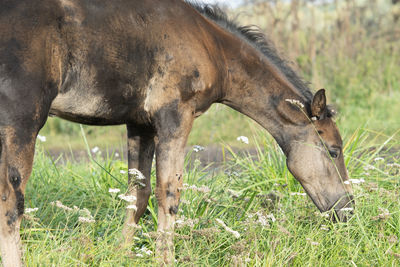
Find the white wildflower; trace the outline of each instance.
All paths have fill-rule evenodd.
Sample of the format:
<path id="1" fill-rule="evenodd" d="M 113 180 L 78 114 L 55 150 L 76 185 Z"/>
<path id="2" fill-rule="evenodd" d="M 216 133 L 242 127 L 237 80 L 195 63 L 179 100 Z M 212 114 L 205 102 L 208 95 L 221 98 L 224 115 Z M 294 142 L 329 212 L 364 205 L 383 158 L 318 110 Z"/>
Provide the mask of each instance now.
<path id="1" fill-rule="evenodd" d="M 37 208 L 26 208 L 25 211 L 26 214 L 30 213 L 35 212 L 39 209 Z"/>
<path id="2" fill-rule="evenodd" d="M 304 108 L 304 104 L 299 101 L 300 100 L 292 99 L 285 99 L 285 101 L 291 103 L 291 104 L 296 106 L 300 108 Z"/>
<path id="3" fill-rule="evenodd" d="M 174 234 L 170 231 L 172 230 L 165 230 L 167 231 L 161 230 L 159 230 L 157 231 L 160 236 L 171 236 Z"/>
<path id="4" fill-rule="evenodd" d="M 188 227 L 193 228 L 197 223 L 198 225 L 199 219 L 195 219 L 185 218 L 186 217 L 182 215 L 182 216 L 178 218 L 175 222 L 176 228 L 182 228 L 186 226 L 190 226 Z"/>
<path id="5" fill-rule="evenodd" d="M 362 179 L 349 179 L 349 181 L 353 184 L 358 184 L 366 182 L 365 181 L 365 180 L 361 178 Z"/>
<path id="6" fill-rule="evenodd" d="M 84 217 L 79 217 L 78 220 L 79 222 L 84 223 L 94 223 L 95 221 L 96 220 Z"/>
<path id="7" fill-rule="evenodd" d="M 190 205 L 191 204 L 190 201 L 181 199 L 180 202 L 180 204 L 185 205 Z"/>
<path id="8" fill-rule="evenodd" d="M 330 217 L 329 213 L 325 212 L 323 213 L 319 213 L 320 216 L 325 218 L 329 218 Z"/>
<path id="9" fill-rule="evenodd" d="M 119 193 L 120 191 L 120 189 L 116 188 L 109 188 L 108 192 L 111 193 Z"/>
<path id="10" fill-rule="evenodd" d="M 38 139 L 42 142 L 46 142 L 47 139 L 46 136 L 37 135 L 37 139 Z"/>
<path id="11" fill-rule="evenodd" d="M 130 223 L 126 225 L 130 227 L 131 227 L 137 230 L 141 230 L 143 228 L 141 226 L 136 224 L 137 223 Z"/>
<path id="12" fill-rule="evenodd" d="M 349 207 L 347 208 L 342 208 L 339 210 L 344 211 L 353 211 L 354 209 Z"/>
<path id="13" fill-rule="evenodd" d="M 138 199 L 134 196 L 130 195 L 119 194 L 121 195 L 118 195 L 119 198 L 125 201 L 129 202 L 133 202 L 137 200 Z"/>
<path id="14" fill-rule="evenodd" d="M 119 153 L 116 152 L 115 155 L 115 157 L 119 157 L 120 156 Z"/>
<path id="15" fill-rule="evenodd" d="M 378 157 L 373 160 L 375 161 L 384 161 L 384 158 L 380 157 Z"/>
<path id="16" fill-rule="evenodd" d="M 130 209 L 137 211 L 137 206 L 135 205 L 129 205 L 125 208 Z"/>
<path id="17" fill-rule="evenodd" d="M 122 174 L 126 174 L 126 171 L 122 170 L 120 170 L 121 175 Z"/>
<path id="18" fill-rule="evenodd" d="M 237 141 L 239 141 L 246 144 L 249 144 L 249 140 L 248 137 L 244 136 L 239 136 L 238 138 L 237 136 Z"/>
<path id="19" fill-rule="evenodd" d="M 135 179 L 136 178 L 138 180 L 144 180 L 146 179 L 144 175 L 138 170 L 134 168 L 132 169 L 130 169 L 128 170 L 129 174 L 133 175 Z"/>
<path id="20" fill-rule="evenodd" d="M 175 225 L 180 225 L 184 224 L 184 220 L 180 219 L 178 219 L 175 221 Z"/>
<path id="21" fill-rule="evenodd" d="M 306 240 L 310 242 L 311 245 L 317 246 L 320 244 L 318 242 L 312 241 L 310 238 L 306 238 Z"/>
<path id="22" fill-rule="evenodd" d="M 226 231 L 230 233 L 236 238 L 240 238 L 240 234 L 236 231 L 233 230 L 227 226 L 226 225 L 222 220 L 218 219 L 216 219 L 217 223 L 221 225 Z"/>
<path id="23" fill-rule="evenodd" d="M 329 231 L 329 230 L 326 225 L 321 225 L 320 229 L 325 231 Z"/>
<path id="24" fill-rule="evenodd" d="M 275 222 L 276 220 L 276 219 L 273 214 L 270 214 L 265 216 L 273 221 L 271 222 Z"/>
<path id="25" fill-rule="evenodd" d="M 241 194 L 240 193 L 230 189 L 227 190 L 227 191 L 232 197 L 236 198 L 240 197 Z"/>
<path id="26" fill-rule="evenodd" d="M 197 191 L 203 193 L 207 193 L 211 191 L 209 187 L 205 186 L 200 186 L 202 187 L 199 187 L 198 186 Z"/>
<path id="27" fill-rule="evenodd" d="M 143 255 L 139 253 L 138 254 L 137 252 L 136 257 L 143 258 Z"/>
<path id="28" fill-rule="evenodd" d="M 152 251 L 146 248 L 147 247 L 142 247 L 140 250 L 141 252 L 147 255 L 152 255 Z"/>
<path id="29" fill-rule="evenodd" d="M 395 167 L 400 168 L 400 164 L 396 163 L 391 163 L 386 165 L 388 166 L 386 167 Z"/>
<path id="30" fill-rule="evenodd" d="M 231 177 L 231 176 L 238 177 L 240 176 L 238 172 L 234 171 L 226 171 L 226 174 Z"/>
<path id="31" fill-rule="evenodd" d="M 203 193 L 207 193 L 211 191 L 209 187 L 205 186 L 198 187 L 195 185 L 190 185 L 190 186 L 187 184 L 183 184 L 183 188 L 180 188 L 184 190 L 190 189 L 194 191 L 197 191 Z"/>
<path id="32" fill-rule="evenodd" d="M 78 208 L 79 212 L 87 217 L 91 219 L 93 219 L 93 216 L 92 216 L 90 211 L 86 208 L 82 209 L 79 210 L 79 208 Z"/>
<path id="33" fill-rule="evenodd" d="M 193 151 L 197 153 L 198 152 L 205 150 L 205 148 L 201 146 L 197 145 L 196 144 L 193 148 Z"/>
<path id="34" fill-rule="evenodd" d="M 300 196 L 304 196 L 308 195 L 305 193 L 293 192 L 289 194 L 292 196 L 297 196 L 295 195 Z"/>
<path id="35" fill-rule="evenodd" d="M 362 168 L 366 171 L 370 170 L 374 170 L 375 168 L 375 167 L 371 165 L 367 165 Z"/>
<path id="36" fill-rule="evenodd" d="M 53 206 L 55 206 L 64 210 L 69 211 L 73 211 L 73 209 L 62 204 L 62 202 L 57 200 L 57 201 L 49 203 Z"/>
<path id="37" fill-rule="evenodd" d="M 92 153 L 96 153 L 99 152 L 100 148 L 99 150 L 99 147 L 95 146 L 97 147 L 92 148 L 91 152 L 92 150 Z"/>
<path id="38" fill-rule="evenodd" d="M 79 207 L 75 206 L 73 206 L 73 208 L 63 205 L 61 201 L 56 201 L 49 203 L 53 206 L 55 206 L 62 209 L 66 211 L 72 212 L 79 212 L 79 214 L 85 216 L 87 220 L 93 220 L 94 223 L 93 217 L 90 212 L 87 208 L 81 209 Z"/>
<path id="39" fill-rule="evenodd" d="M 376 216 L 375 216 L 370 219 L 375 220 L 381 219 L 383 220 L 389 218 L 391 214 L 390 213 L 388 209 L 379 207 L 380 208 L 378 208 L 381 213 Z"/>
<path id="40" fill-rule="evenodd" d="M 268 218 L 261 213 L 262 212 L 257 212 L 256 215 L 258 216 L 257 223 L 258 223 L 263 226 L 269 226 L 269 224 L 267 220 Z M 247 216 L 250 218 L 252 217 Z"/>

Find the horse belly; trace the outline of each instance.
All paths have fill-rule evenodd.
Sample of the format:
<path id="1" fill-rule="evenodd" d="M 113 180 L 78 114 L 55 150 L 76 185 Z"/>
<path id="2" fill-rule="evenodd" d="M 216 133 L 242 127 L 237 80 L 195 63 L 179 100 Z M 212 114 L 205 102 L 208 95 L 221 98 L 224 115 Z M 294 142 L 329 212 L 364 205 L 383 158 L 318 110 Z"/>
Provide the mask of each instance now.
<path id="1" fill-rule="evenodd" d="M 53 100 L 50 111 L 50 114 L 52 114 L 68 120 L 85 123 L 89 120 L 106 120 L 109 108 L 108 106 L 102 97 L 98 95 L 87 93 L 78 92 L 74 90 L 71 90 L 65 93 L 60 94 Z"/>
<path id="2" fill-rule="evenodd" d="M 58 94 L 52 103 L 50 110 L 50 114 L 60 117 L 64 119 L 80 123 L 95 125 L 115 125 L 125 123 L 129 114 L 129 110 L 134 107 L 125 104 L 121 99 L 109 94 L 108 92 L 113 92 L 117 95 L 123 95 L 123 89 L 117 86 L 110 88 L 99 82 L 98 71 L 95 67 L 88 67 L 87 64 L 80 63 L 75 65 L 68 71 L 58 89 Z"/>

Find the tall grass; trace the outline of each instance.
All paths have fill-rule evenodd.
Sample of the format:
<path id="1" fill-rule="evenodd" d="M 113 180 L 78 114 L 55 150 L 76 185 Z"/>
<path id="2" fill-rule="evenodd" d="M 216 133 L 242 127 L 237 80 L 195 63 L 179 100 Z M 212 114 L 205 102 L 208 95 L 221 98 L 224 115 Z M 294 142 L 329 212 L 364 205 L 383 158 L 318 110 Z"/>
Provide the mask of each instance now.
<path id="1" fill-rule="evenodd" d="M 345 156 L 351 178 L 365 178 L 365 183 L 353 185 L 356 198 L 355 216 L 347 223 L 332 223 L 319 213 L 309 198 L 303 195 L 303 190 L 286 169 L 284 157 L 276 143 L 262 133 L 252 141 L 261 140 L 257 145 L 258 155 L 239 156 L 232 152 L 233 158 L 219 171 L 204 170 L 198 161 L 185 163 L 193 167 L 187 169 L 184 179 L 188 189 L 184 191 L 179 212 L 175 239 L 176 261 L 179 266 L 244 266 L 280 266 L 288 264 L 298 266 L 394 266 L 399 264 L 400 208 L 398 204 L 400 184 L 400 154 L 398 140 L 390 138 L 383 145 L 375 143 L 376 135 L 360 130 L 346 137 Z M 29 266 L 152 266 L 156 262 L 154 258 L 157 202 L 153 194 L 150 199 L 148 209 L 140 223 L 142 229 L 138 231 L 132 247 L 120 248 L 121 231 L 126 205 L 114 194 L 108 192 L 109 188 L 119 188 L 123 194 L 127 189 L 125 183 L 126 175 L 120 172 L 128 169 L 125 161 L 116 160 L 111 152 L 105 157 L 95 154 L 90 162 L 70 162 L 62 164 L 47 157 L 44 148 L 39 145 L 32 177 L 26 190 L 26 207 L 39 209 L 35 212 L 27 214 L 22 226 L 22 238 L 25 245 L 25 260 Z M 88 209 L 95 219 L 95 223 L 80 223 L 78 217 L 83 215 L 78 210 Z M 69 211 L 49 204 L 58 200 L 68 207 L 80 207 Z M 238 238 L 226 230 L 216 220 L 221 219 L 229 228 L 240 233 Z M 233 151 L 227 146 L 225 151 Z M 155 180 L 152 176 L 153 189 Z"/>

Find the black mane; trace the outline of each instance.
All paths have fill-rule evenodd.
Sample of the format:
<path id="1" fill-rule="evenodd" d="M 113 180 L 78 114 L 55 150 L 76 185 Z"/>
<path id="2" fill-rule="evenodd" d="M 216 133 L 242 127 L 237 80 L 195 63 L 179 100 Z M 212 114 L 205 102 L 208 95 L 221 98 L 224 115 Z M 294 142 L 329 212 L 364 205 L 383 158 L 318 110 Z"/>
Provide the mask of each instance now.
<path id="1" fill-rule="evenodd" d="M 239 36 L 254 46 L 270 60 L 286 77 L 299 91 L 306 100 L 307 102 L 311 103 L 313 95 L 309 89 L 307 83 L 295 73 L 295 72 L 288 64 L 288 62 L 280 57 L 276 49 L 270 40 L 262 33 L 260 29 L 254 26 L 240 26 L 234 21 L 228 18 L 227 14 L 216 5 L 205 4 L 191 1 L 185 1 L 198 11 L 198 12 L 217 23 L 222 27 Z"/>

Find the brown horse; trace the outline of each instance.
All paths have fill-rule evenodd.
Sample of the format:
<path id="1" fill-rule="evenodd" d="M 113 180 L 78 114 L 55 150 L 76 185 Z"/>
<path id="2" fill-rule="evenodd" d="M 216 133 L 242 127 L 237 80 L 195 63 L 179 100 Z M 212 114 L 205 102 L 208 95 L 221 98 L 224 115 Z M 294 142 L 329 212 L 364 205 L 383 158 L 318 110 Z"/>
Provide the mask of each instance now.
<path id="1" fill-rule="evenodd" d="M 324 89 L 313 95 L 307 86 L 277 54 L 272 46 L 260 32 L 249 27 L 240 27 L 228 20 L 225 14 L 216 7 L 192 4 L 179 0 L 113 0 L 0 0 L 0 242 L 3 264 L 7 266 L 22 266 L 20 246 L 19 227 L 24 208 L 24 191 L 32 169 L 36 136 L 50 114 L 72 121 L 94 125 L 127 124 L 129 169 L 139 169 L 145 175 L 144 186 L 135 182 L 133 174 L 129 175 L 129 194 L 137 198 L 137 210 L 128 210 L 124 232 L 126 239 L 131 240 L 134 227 L 146 209 L 150 192 L 150 175 L 152 159 L 155 152 L 157 184 L 155 191 L 158 203 L 158 229 L 157 252 L 166 264 L 173 260 L 173 236 L 174 222 L 178 209 L 183 177 L 184 148 L 194 120 L 203 113 L 214 103 L 223 103 L 255 120 L 271 133 L 285 153 L 289 169 L 321 211 L 335 210 L 339 219 L 345 220 L 346 216 L 341 208 L 352 205 L 351 189 L 344 181 L 348 179 L 343 157 L 341 137 L 327 107 Z"/>

